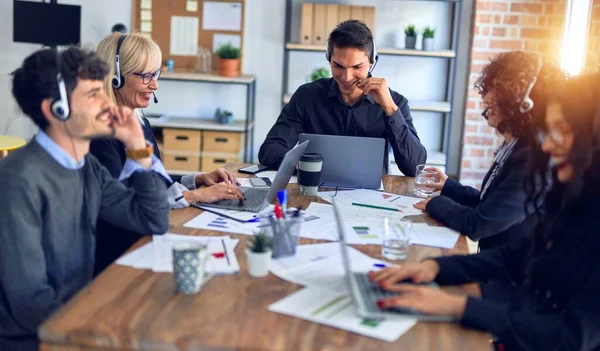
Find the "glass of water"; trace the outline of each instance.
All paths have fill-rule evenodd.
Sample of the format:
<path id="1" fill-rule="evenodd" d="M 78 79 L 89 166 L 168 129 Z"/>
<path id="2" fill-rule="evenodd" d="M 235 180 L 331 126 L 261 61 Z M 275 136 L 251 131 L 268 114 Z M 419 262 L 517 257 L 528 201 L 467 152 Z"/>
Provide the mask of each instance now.
<path id="1" fill-rule="evenodd" d="M 414 184 L 414 191 L 415 195 L 425 198 L 429 197 L 434 193 L 434 189 L 427 186 L 427 184 L 431 184 L 437 182 L 439 179 L 439 175 L 438 171 L 434 170 L 429 170 L 427 165 L 418 165 L 416 168 L 416 172 Z"/>
<path id="2" fill-rule="evenodd" d="M 403 260 L 407 258 L 408 252 L 410 245 L 410 232 L 413 224 L 407 219 L 402 219 L 391 224 L 390 225 L 389 220 L 386 216 L 384 219 L 384 235 L 382 249 L 382 256 L 389 260 Z"/>

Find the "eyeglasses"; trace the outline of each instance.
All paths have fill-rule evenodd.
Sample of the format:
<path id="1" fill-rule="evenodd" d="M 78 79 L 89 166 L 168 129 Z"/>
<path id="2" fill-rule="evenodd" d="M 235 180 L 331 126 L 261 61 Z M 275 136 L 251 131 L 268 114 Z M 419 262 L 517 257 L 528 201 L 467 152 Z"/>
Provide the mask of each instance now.
<path id="1" fill-rule="evenodd" d="M 151 73 L 142 73 L 134 72 L 131 74 L 138 76 L 142 78 L 142 80 L 143 84 L 147 85 L 148 84 L 153 80 L 158 80 L 160 76 L 161 72 L 161 70 L 160 69 L 155 72 Z"/>
<path id="2" fill-rule="evenodd" d="M 538 142 L 540 145 L 544 144 L 546 136 L 547 137 L 549 137 L 553 143 L 560 144 L 564 142 L 565 137 L 561 132 L 554 130 L 548 132 L 543 130 L 538 130 L 536 134 L 536 138 Z"/>

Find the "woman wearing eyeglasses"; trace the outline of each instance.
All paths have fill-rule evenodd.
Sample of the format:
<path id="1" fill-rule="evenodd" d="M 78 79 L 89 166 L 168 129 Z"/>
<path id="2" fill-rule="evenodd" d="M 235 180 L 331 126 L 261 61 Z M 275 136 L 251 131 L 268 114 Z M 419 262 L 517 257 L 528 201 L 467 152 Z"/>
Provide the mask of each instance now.
<path id="1" fill-rule="evenodd" d="M 109 66 L 110 70 L 104 82 L 106 92 L 118 106 L 126 106 L 136 111 L 147 140 L 153 145 L 154 155 L 160 159 L 159 149 L 149 122 L 141 114 L 141 109 L 148 107 L 151 100 L 157 101 L 154 92 L 158 89 L 162 56 L 160 49 L 154 41 L 140 33 L 127 34 L 113 33 L 102 40 L 98 46 L 97 53 Z M 236 185 L 236 179 L 233 174 L 223 169 L 218 169 L 210 173 L 186 175 L 180 181 L 168 185 L 168 200 L 172 208 L 182 208 L 196 201 L 212 202 L 224 199 L 243 199 L 243 195 Z M 111 263 L 139 239 L 139 235 L 99 220 L 96 255 L 96 272 L 98 273 Z M 90 150 L 115 178 L 119 176 L 126 159 L 126 151 L 123 143 L 112 139 L 96 140 L 91 143 Z M 118 51 L 119 61 L 118 67 L 115 60 Z"/>
<path id="2" fill-rule="evenodd" d="M 552 97 L 547 105 L 545 117 L 533 119 L 541 145 L 529 156 L 528 183 L 532 184 L 545 178 L 551 168 L 553 185 L 544 202 L 544 212 L 536 211 L 537 225 L 531 238 L 526 238 L 470 256 L 449 256 L 426 260 L 420 263 L 370 273 L 370 278 L 385 289 L 400 293 L 397 296 L 377 302 L 383 310 L 395 306 L 414 308 L 427 313 L 453 316 L 464 326 L 490 332 L 506 350 L 600 350 L 600 245 L 598 205 L 600 201 L 600 122 L 599 95 L 600 75 L 573 78 L 561 86 L 553 87 Z M 426 283 L 434 281 L 441 285 L 455 285 L 473 282 L 483 283 L 506 271 L 524 274 L 526 280 L 500 302 L 486 298 L 484 290 L 483 298 L 460 296 L 432 288 L 398 283 L 405 279 Z M 527 194 L 530 202 L 541 196 L 542 188 L 528 187 Z"/>
<path id="3" fill-rule="evenodd" d="M 448 178 L 441 170 L 435 169 L 441 174 L 440 181 L 428 186 L 441 191 L 441 195 L 420 202 L 414 206 L 424 210 L 445 225 L 479 242 L 479 249 L 488 249 L 517 239 L 529 231 L 533 220 L 526 217 L 524 183 L 525 164 L 534 139 L 530 121 L 533 116 L 545 113 L 546 93 L 563 76 L 555 66 L 545 63 L 534 54 L 517 51 L 499 54 L 485 67 L 475 85 L 483 99 L 484 112 L 483 116 L 487 121 L 488 125 L 505 139 L 494 155 L 494 162 L 483 181 L 481 191 Z M 481 152 L 488 152 L 482 148 Z"/>

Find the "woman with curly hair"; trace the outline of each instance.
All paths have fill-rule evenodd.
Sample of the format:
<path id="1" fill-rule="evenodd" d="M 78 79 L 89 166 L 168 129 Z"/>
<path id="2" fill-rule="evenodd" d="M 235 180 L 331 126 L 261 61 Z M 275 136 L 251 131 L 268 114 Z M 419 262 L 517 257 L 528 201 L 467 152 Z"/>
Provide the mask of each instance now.
<path id="1" fill-rule="evenodd" d="M 535 54 L 517 51 L 498 54 L 483 70 L 475 86 L 482 98 L 485 109 L 482 115 L 487 121 L 488 125 L 496 130 L 505 140 L 495 153 L 494 162 L 484 179 L 481 191 L 448 178 L 441 170 L 435 168 L 440 174 L 440 181 L 428 186 L 441 191 L 441 195 L 422 201 L 414 206 L 425 211 L 445 225 L 479 242 L 479 249 L 488 249 L 516 239 L 532 229 L 533 220 L 527 217 L 527 210 L 525 205 L 524 176 L 528 151 L 534 146 L 535 139 L 532 132 L 531 119 L 545 112 L 547 91 L 564 77 L 557 68 L 545 62 Z M 536 206 L 540 201 L 530 204 Z"/>
<path id="2" fill-rule="evenodd" d="M 537 226 L 530 238 L 523 237 L 505 245 L 484 251 L 474 255 L 441 257 L 398 268 L 390 268 L 370 273 L 370 280 L 380 283 L 380 287 L 400 294 L 377 303 L 383 309 L 394 307 L 412 308 L 427 313 L 453 316 L 463 326 L 489 331 L 506 350 L 600 350 L 600 244 L 598 206 L 600 202 L 600 108 L 598 87 L 600 82 L 600 75 L 573 78 L 554 88 L 547 104 L 545 118 L 535 117 L 532 124 L 536 127 L 540 147 L 532 150 L 526 183 L 536 183 L 550 172 L 552 185 L 545 199 L 543 213 L 538 209 L 535 215 Z M 482 298 L 462 296 L 427 287 L 399 283 L 406 279 L 422 283 L 435 282 L 441 285 L 455 285 L 475 282 L 483 284 L 506 270 L 524 275 L 525 280 L 502 299 L 490 299 L 482 289 Z M 540 196 L 542 187 L 527 187 L 527 202 Z"/>

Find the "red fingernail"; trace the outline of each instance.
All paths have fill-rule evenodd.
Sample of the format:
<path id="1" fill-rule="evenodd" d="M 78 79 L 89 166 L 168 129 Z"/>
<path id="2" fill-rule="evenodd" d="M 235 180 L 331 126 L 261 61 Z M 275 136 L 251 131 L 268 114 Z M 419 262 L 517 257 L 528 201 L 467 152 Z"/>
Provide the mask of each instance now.
<path id="1" fill-rule="evenodd" d="M 382 300 L 378 300 L 377 302 L 377 306 L 381 309 L 383 309 L 384 305 L 384 301 Z"/>
<path id="2" fill-rule="evenodd" d="M 218 253 L 213 253 L 212 256 L 216 258 L 223 258 L 225 256 L 224 252 L 216 252 Z"/>

